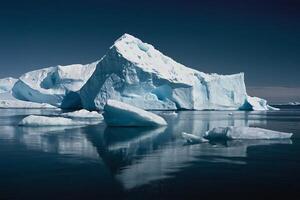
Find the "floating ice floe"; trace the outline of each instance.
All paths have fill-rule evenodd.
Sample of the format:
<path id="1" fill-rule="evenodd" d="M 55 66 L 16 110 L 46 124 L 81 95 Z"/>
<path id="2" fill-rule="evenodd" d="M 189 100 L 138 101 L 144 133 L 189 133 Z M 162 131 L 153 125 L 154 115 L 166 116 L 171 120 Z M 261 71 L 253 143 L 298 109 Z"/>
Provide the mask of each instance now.
<path id="1" fill-rule="evenodd" d="M 183 132 L 182 131 L 182 136 L 187 142 L 188 143 L 199 143 L 208 142 L 208 140 L 202 137 L 196 135 L 190 134 Z"/>
<path id="2" fill-rule="evenodd" d="M 108 126 L 156 126 L 167 125 L 167 122 L 161 117 L 153 113 L 144 110 L 125 103 L 114 100 L 108 100 L 107 103 L 104 108 L 104 113 L 103 113 L 105 121 L 106 122 Z"/>
<path id="3" fill-rule="evenodd" d="M 19 100 L 15 99 L 14 100 L 8 99 L 4 100 L 0 100 L 0 108 L 14 108 L 35 109 L 48 108 L 52 108 L 50 109 L 57 108 L 49 104 L 45 103 L 39 103 L 24 101 Z"/>
<path id="4" fill-rule="evenodd" d="M 24 126 L 62 126 L 79 125 L 71 119 L 67 118 L 59 117 L 38 116 L 39 115 L 32 115 L 25 117 L 19 124 L 19 125 Z"/>
<path id="5" fill-rule="evenodd" d="M 19 123 L 20 126 L 29 126 L 33 127 L 46 126 L 79 126 L 91 124 L 95 124 L 100 123 L 100 120 L 96 122 L 94 121 L 78 120 L 74 120 L 70 118 L 60 117 L 39 116 L 37 115 L 30 115 L 21 120 Z"/>
<path id="6" fill-rule="evenodd" d="M 72 112 L 69 112 L 61 114 L 61 116 L 71 118 L 79 118 L 92 119 L 96 119 L 103 120 L 103 118 L 102 114 L 99 113 L 95 111 L 91 111 L 91 112 L 87 110 L 83 109 L 81 110 L 76 111 Z"/>
<path id="7" fill-rule="evenodd" d="M 224 140 L 237 139 L 286 139 L 291 138 L 293 134 L 292 133 L 288 133 L 270 130 L 261 128 L 251 127 L 236 127 L 230 126 L 228 127 L 220 127 L 214 128 L 210 130 L 205 133 L 204 138 L 211 140 L 218 139 Z"/>

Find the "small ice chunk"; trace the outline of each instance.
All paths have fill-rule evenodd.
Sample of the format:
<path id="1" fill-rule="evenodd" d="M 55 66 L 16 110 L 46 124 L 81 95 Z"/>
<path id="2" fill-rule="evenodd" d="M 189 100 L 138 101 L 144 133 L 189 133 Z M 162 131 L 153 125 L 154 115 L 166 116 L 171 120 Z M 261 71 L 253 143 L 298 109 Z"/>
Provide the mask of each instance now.
<path id="1" fill-rule="evenodd" d="M 184 132 L 182 132 L 182 136 L 187 142 L 188 143 L 199 143 L 208 142 L 208 140 L 202 137 L 191 134 Z"/>
<path id="2" fill-rule="evenodd" d="M 204 138 L 211 140 L 218 139 L 226 140 L 235 139 L 284 139 L 291 138 L 293 134 L 291 133 L 280 132 L 261 128 L 251 127 L 238 127 L 230 126 L 228 127 L 220 127 L 214 128 L 206 132 Z"/>
<path id="3" fill-rule="evenodd" d="M 264 99 L 263 99 L 256 97 L 247 96 L 246 102 L 239 108 L 242 110 L 253 110 L 257 111 L 274 110 L 280 110 L 280 109 L 273 107 L 267 104 L 267 101 Z"/>
<path id="4" fill-rule="evenodd" d="M 125 103 L 114 100 L 108 100 L 106 105 L 104 107 L 104 118 L 108 126 L 154 126 L 167 125 L 167 122 L 161 117 L 155 114 L 136 107 Z"/>
<path id="5" fill-rule="evenodd" d="M 61 116 L 71 118 L 83 118 L 88 119 L 86 118 L 91 119 L 98 119 L 103 120 L 103 118 L 102 114 L 99 113 L 95 111 L 90 112 L 90 111 L 83 109 L 81 110 L 76 111 L 72 112 L 69 112 L 61 114 Z"/>
<path id="6" fill-rule="evenodd" d="M 70 126 L 79 125 L 81 124 L 69 118 L 59 117 L 50 117 L 44 116 L 30 115 L 26 117 L 18 124 L 21 126 L 36 126 L 34 127 L 41 126 Z"/>

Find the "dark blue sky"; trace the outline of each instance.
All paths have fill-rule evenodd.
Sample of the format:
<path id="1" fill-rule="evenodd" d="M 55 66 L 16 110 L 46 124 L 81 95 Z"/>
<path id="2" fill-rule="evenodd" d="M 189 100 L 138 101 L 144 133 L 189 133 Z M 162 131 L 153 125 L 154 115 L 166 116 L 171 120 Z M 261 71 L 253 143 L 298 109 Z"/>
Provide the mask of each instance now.
<path id="1" fill-rule="evenodd" d="M 248 86 L 277 86 L 300 87 L 300 1 L 296 0 L 239 0 L 175 1 L 161 1 L 155 0 L 147 1 L 121 0 L 93 1 L 89 0 L 79 1 L 36 0 L 18 1 L 11 0 L 6 2 L 0 1 L 0 77 L 11 76 L 16 77 L 27 71 L 58 64 L 87 63 L 100 59 L 115 40 L 125 32 L 129 33 L 153 45 L 165 54 L 184 64 L 205 72 L 212 72 L 229 74 L 244 71 L 246 75 L 246 82 Z"/>

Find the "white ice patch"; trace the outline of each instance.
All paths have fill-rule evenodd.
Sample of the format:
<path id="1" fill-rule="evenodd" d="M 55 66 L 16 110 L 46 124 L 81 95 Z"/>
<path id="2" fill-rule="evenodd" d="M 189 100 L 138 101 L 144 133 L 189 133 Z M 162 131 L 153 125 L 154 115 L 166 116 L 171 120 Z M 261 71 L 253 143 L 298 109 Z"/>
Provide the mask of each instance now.
<path id="1" fill-rule="evenodd" d="M 227 127 L 220 127 L 214 128 L 206 132 L 204 136 L 205 138 L 210 140 L 219 139 L 223 140 L 240 139 L 286 139 L 291 138 L 293 134 L 291 133 L 280 132 L 271 130 L 253 127 L 236 127 L 231 126 Z"/>
<path id="2" fill-rule="evenodd" d="M 108 100 L 107 103 L 104 108 L 104 118 L 108 126 L 154 126 L 167 125 L 167 122 L 161 117 L 155 114 L 141 109 L 118 101 L 112 100 Z"/>

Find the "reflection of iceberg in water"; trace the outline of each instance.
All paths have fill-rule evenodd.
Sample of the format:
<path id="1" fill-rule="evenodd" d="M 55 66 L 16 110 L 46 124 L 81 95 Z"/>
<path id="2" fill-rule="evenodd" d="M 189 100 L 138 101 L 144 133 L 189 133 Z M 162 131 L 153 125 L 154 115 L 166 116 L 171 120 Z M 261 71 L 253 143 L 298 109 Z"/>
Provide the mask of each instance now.
<path id="1" fill-rule="evenodd" d="M 96 146 L 100 155 L 116 177 L 123 185 L 125 189 L 131 189 L 151 182 L 169 177 L 175 172 L 179 171 L 191 165 L 193 161 L 218 162 L 225 162 L 233 164 L 246 164 L 247 151 L 250 146 L 281 144 L 291 144 L 291 140 L 276 140 L 230 141 L 225 144 L 209 144 L 209 143 L 197 145 L 183 146 L 184 142 L 181 138 L 181 132 L 184 131 L 198 135 L 202 135 L 209 129 L 218 126 L 248 126 L 254 123 L 259 123 L 259 117 L 249 117 L 249 113 L 242 112 L 238 113 L 233 113 L 233 116 L 228 116 L 227 112 L 194 112 L 192 115 L 191 112 L 180 112 L 176 118 L 166 118 L 170 124 L 166 130 L 156 129 L 152 130 L 132 128 L 108 128 L 104 131 L 103 140 L 101 144 L 90 137 L 92 143 Z M 260 121 L 263 125 L 266 122 Z"/>
<path id="2" fill-rule="evenodd" d="M 99 158 L 96 150 L 87 139 L 85 135 L 82 131 L 82 128 L 76 127 L 77 128 L 67 127 L 58 127 L 14 127 L 14 140 L 26 146 L 26 148 L 34 150 L 39 150 L 45 152 L 62 154 L 74 156 L 78 156 L 88 158 L 98 159 Z"/>
<path id="3" fill-rule="evenodd" d="M 233 164 L 246 164 L 245 157 L 247 157 L 247 149 L 252 146 L 279 144 L 291 144 L 291 140 L 278 140 L 274 141 L 259 140 L 255 141 L 234 141 L 233 143 L 229 143 L 225 146 L 219 145 L 204 144 L 187 146 L 177 145 L 167 146 L 166 148 L 153 152 L 137 162 L 133 163 L 120 171 L 116 176 L 117 179 L 121 181 L 126 189 L 131 189 L 151 182 L 169 177 L 174 172 L 182 170 L 184 167 L 188 167 L 194 161 L 217 162 L 227 162 Z"/>
<path id="4" fill-rule="evenodd" d="M 141 128 L 126 127 L 121 128 L 117 127 L 106 127 L 103 134 L 101 138 L 99 134 L 95 135 L 89 135 L 88 139 L 89 138 L 93 144 L 98 149 L 98 153 L 114 174 L 122 168 L 132 164 L 138 160 L 139 154 L 143 158 L 144 156 L 158 148 L 161 144 L 165 136 L 164 132 L 166 128 L 164 127 L 155 127 Z"/>
<path id="5" fill-rule="evenodd" d="M 130 149 L 130 148 L 145 142 L 152 142 L 153 139 L 157 136 L 165 131 L 166 127 L 160 127 L 152 129 L 148 129 L 140 131 L 136 130 L 139 128 L 132 129 L 130 133 L 135 132 L 139 134 L 131 134 L 131 136 L 131 137 L 127 135 L 123 135 L 123 138 L 120 132 L 124 131 L 124 128 L 108 128 L 105 130 L 105 134 L 108 138 L 108 142 L 109 142 L 108 146 L 108 150 L 110 151 L 114 151 L 122 149 Z M 130 130 L 126 130 L 129 131 L 130 131 Z"/>

